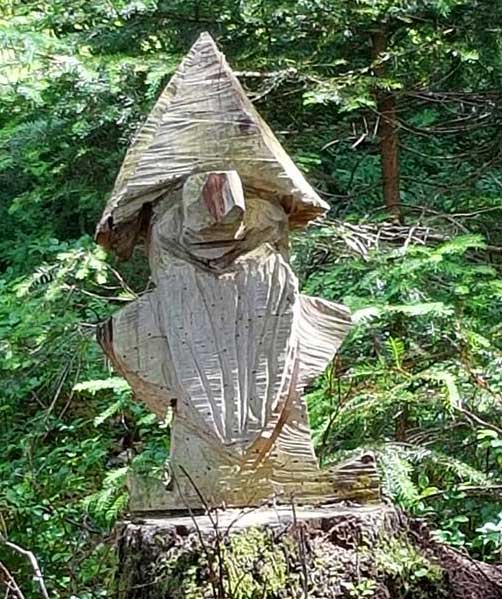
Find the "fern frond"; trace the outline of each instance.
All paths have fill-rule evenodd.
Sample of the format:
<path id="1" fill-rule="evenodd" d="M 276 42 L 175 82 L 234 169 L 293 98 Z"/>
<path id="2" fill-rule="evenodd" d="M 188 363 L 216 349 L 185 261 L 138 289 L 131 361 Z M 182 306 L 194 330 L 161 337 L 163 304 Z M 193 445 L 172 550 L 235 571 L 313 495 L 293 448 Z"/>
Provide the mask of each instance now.
<path id="1" fill-rule="evenodd" d="M 398 501 L 403 505 L 409 507 L 418 501 L 420 495 L 419 490 L 412 477 L 414 472 L 413 465 L 404 452 L 400 448 L 390 445 L 386 445 L 378 450 L 377 455 L 383 478 L 382 482 L 383 486 L 387 493 Z"/>

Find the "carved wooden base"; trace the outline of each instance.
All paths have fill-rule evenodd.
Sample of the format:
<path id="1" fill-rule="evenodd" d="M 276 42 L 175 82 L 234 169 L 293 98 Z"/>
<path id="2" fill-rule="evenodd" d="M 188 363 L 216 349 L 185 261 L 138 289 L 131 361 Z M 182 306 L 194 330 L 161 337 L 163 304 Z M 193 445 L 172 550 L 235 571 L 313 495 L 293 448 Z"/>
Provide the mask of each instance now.
<path id="1" fill-rule="evenodd" d="M 208 494 L 206 487 L 204 495 L 188 472 L 178 472 L 168 484 L 157 479 L 145 477 L 131 476 L 128 482 L 130 497 L 130 510 L 132 514 L 178 512 L 186 512 L 221 507 L 258 507 L 271 504 L 282 505 L 320 505 L 347 500 L 362 504 L 380 502 L 380 483 L 373 454 L 367 453 L 358 458 L 323 471 L 314 468 L 297 472 L 295 477 L 290 470 L 282 478 L 280 469 L 271 468 L 236 472 L 232 471 L 225 476 L 220 472 L 215 474 L 215 482 Z"/>

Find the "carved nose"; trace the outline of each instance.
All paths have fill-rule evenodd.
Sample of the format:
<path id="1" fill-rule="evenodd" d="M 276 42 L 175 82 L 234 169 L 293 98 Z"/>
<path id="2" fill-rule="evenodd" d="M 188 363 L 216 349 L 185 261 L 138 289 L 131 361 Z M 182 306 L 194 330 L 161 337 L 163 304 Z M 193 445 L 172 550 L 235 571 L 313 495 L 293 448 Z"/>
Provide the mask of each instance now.
<path id="1" fill-rule="evenodd" d="M 197 200 L 203 204 L 207 212 L 206 226 L 218 224 L 235 224 L 241 221 L 245 210 L 244 194 L 240 177 L 236 171 L 216 171 L 196 174 L 188 178 L 184 186 L 183 193 L 185 205 L 193 205 Z"/>
<path id="2" fill-rule="evenodd" d="M 230 224 L 241 218 L 245 210 L 244 199 L 241 180 L 236 171 L 228 171 L 224 172 L 214 172 L 207 174 L 201 192 L 202 199 L 215 223 L 220 224 Z"/>

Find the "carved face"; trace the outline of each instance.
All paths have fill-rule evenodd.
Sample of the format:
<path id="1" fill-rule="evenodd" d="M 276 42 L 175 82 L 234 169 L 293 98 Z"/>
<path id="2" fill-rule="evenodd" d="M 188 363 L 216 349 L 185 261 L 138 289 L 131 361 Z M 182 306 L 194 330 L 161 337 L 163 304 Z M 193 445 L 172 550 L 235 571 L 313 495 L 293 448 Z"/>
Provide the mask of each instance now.
<path id="1" fill-rule="evenodd" d="M 154 208 L 149 247 L 152 274 L 167 259 L 175 257 L 191 261 L 196 261 L 213 270 L 220 270 L 227 267 L 239 256 L 254 249 L 263 243 L 279 244 L 284 241 L 287 234 L 287 216 L 280 204 L 260 198 L 250 192 L 245 195 L 242 184 L 236 170 L 196 174 L 188 178 L 182 188 L 180 201 L 168 204 L 162 201 Z"/>
<path id="2" fill-rule="evenodd" d="M 188 178 L 183 188 L 182 196 L 183 212 L 182 235 L 182 243 L 184 247 L 189 248 L 192 255 L 202 258 L 222 256 L 235 246 L 236 242 L 242 239 L 245 235 L 244 221 L 246 209 L 241 180 L 235 171 L 197 175 Z"/>

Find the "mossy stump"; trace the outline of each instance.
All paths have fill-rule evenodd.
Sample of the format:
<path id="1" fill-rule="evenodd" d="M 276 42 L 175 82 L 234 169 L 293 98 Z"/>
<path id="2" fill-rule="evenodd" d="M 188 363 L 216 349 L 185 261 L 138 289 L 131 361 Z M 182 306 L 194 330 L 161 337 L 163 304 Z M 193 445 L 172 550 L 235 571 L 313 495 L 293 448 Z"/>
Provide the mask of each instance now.
<path id="1" fill-rule="evenodd" d="M 225 510 L 206 515 L 137 519 L 122 523 L 118 530 L 119 570 L 117 574 L 118 596 L 122 599 L 254 599 L 339 598 L 434 599 L 447 598 L 496 599 L 502 596 L 502 573 L 497 567 L 480 564 L 433 541 L 424 524 L 410 520 L 392 506 L 379 504 L 363 507 L 337 505 L 320 508 L 271 507 L 252 510 Z"/>

